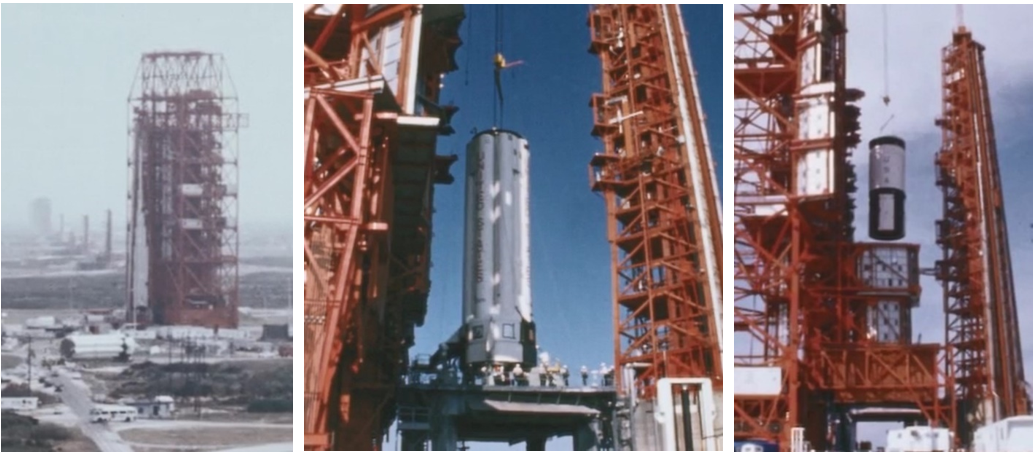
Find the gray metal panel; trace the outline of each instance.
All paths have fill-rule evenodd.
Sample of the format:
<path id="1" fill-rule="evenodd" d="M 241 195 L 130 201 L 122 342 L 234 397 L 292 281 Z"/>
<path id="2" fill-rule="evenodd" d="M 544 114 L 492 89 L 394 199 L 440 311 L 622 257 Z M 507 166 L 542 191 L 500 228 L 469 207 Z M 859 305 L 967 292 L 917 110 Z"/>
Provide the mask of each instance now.
<path id="1" fill-rule="evenodd" d="M 511 402 L 491 400 L 471 400 L 468 404 L 469 408 L 476 411 L 488 411 L 518 413 L 543 414 L 574 414 L 592 416 L 600 414 L 598 410 L 588 407 L 579 405 L 557 404 L 543 404 Z"/>
<path id="2" fill-rule="evenodd" d="M 874 144 L 870 149 L 869 160 L 869 179 L 870 189 L 891 188 L 905 191 L 905 149 L 896 144 L 888 143 Z"/>

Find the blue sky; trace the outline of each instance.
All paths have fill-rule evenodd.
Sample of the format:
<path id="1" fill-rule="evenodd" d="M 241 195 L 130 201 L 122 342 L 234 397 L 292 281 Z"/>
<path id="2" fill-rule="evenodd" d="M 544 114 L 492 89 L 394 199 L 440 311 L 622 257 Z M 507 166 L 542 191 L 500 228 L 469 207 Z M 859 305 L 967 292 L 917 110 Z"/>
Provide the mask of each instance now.
<path id="1" fill-rule="evenodd" d="M 243 235 L 258 225 L 290 226 L 292 210 L 292 115 L 292 5 L 136 5 L 2 5 L 2 84 L 3 150 L 2 211 L 4 228 L 25 226 L 30 200 L 43 195 L 52 199 L 54 225 L 62 212 L 69 224 L 86 214 L 99 221 L 106 209 L 112 209 L 116 227 L 124 220 L 126 191 L 127 97 L 142 53 L 160 50 L 198 50 L 223 54 L 239 95 L 241 111 L 249 115 L 250 127 L 240 132 L 240 214 Z"/>
<path id="2" fill-rule="evenodd" d="M 586 23 L 588 6 L 510 6 L 505 7 L 506 22 L 503 49 L 508 61 L 522 60 L 526 63 L 504 72 L 505 126 L 528 138 L 531 158 L 530 176 L 533 308 L 541 347 L 573 369 L 613 362 L 610 252 L 606 237 L 604 200 L 589 189 L 587 166 L 592 155 L 603 147 L 591 134 L 591 112 L 588 105 L 591 94 L 600 90 L 601 70 L 598 58 L 587 52 L 590 33 Z M 462 159 L 452 167 L 455 176 L 463 175 L 465 147 L 473 129 L 483 130 L 492 126 L 493 98 L 494 6 L 475 5 L 460 30 L 464 44 L 456 54 L 460 70 L 447 76 L 441 100 L 461 107 L 452 122 L 458 133 L 439 140 L 438 154 L 458 154 Z M 459 327 L 461 320 L 463 181 L 459 180 L 451 186 L 437 186 L 433 252 L 432 287 L 426 324 L 417 330 L 417 343 L 410 354 L 429 354 Z M 721 6 L 683 6 L 682 10 L 689 38 L 717 171 L 722 164 L 722 111 L 723 19 Z M 568 438 L 548 442 L 548 449 L 572 450 Z M 475 444 L 475 449 L 508 449 L 506 444 Z M 524 443 L 509 448 L 524 451 Z"/>

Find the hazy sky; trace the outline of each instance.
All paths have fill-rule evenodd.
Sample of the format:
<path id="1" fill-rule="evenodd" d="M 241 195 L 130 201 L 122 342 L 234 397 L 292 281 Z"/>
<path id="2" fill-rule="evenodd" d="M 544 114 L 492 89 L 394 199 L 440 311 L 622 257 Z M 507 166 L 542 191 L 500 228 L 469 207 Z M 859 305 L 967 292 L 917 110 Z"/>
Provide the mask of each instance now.
<path id="1" fill-rule="evenodd" d="M 65 213 L 66 225 L 86 214 L 99 221 L 105 209 L 112 208 L 117 225 L 124 220 L 126 194 L 127 100 L 141 54 L 159 50 L 195 50 L 223 54 L 238 93 L 240 110 L 250 116 L 250 127 L 239 132 L 241 232 L 257 226 L 289 226 L 292 211 L 292 5 L 182 5 L 2 5 L 2 42 L 2 144 L 2 214 L 4 227 L 23 227 L 27 222 L 29 201 L 37 197 L 51 198 L 54 226 L 60 213 Z"/>
<path id="2" fill-rule="evenodd" d="M 866 142 L 880 134 L 882 125 L 892 118 L 882 133 L 898 135 L 907 141 L 907 235 L 903 241 L 921 244 L 921 268 L 931 267 L 942 254 L 935 244 L 934 221 L 941 217 L 941 194 L 935 184 L 934 155 L 941 145 L 940 130 L 934 126 L 934 119 L 941 114 L 941 49 L 949 43 L 956 23 L 954 6 L 888 6 L 885 12 L 881 6 L 848 6 L 848 85 L 865 91 L 867 95 L 861 103 L 862 146 L 854 155 L 861 190 L 867 188 Z M 1014 270 L 1022 346 L 1025 357 L 1027 377 L 1032 380 L 1032 230 L 1032 192 L 1033 5 L 1007 6 L 964 7 L 964 21 L 976 40 L 986 46 L 985 61 L 992 105 Z M 941 288 L 935 280 L 925 276 L 920 307 L 913 313 L 914 339 L 920 334 L 923 342 L 942 342 L 944 335 Z M 888 17 L 890 104 L 886 109 L 881 101 L 884 90 L 883 60 L 883 15 Z M 886 425 L 861 425 L 860 439 L 874 441 L 877 446 L 884 446 Z M 857 196 L 857 240 L 866 239 L 866 194 L 862 191 Z"/>

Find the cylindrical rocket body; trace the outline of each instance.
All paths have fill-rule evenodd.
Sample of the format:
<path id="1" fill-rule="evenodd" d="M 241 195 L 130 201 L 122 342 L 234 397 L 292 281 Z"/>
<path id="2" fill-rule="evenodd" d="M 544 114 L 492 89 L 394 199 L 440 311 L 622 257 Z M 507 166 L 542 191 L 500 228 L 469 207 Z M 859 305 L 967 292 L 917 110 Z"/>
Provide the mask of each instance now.
<path id="1" fill-rule="evenodd" d="M 469 365 L 507 365 L 520 364 L 530 366 L 535 363 L 535 338 L 531 304 L 528 187 L 528 166 L 529 154 L 527 140 L 509 131 L 491 130 L 476 135 L 468 145 L 466 159 L 466 209 L 465 214 L 463 320 L 468 335 L 464 361 Z"/>
<path id="2" fill-rule="evenodd" d="M 892 136 L 883 136 L 872 140 L 869 145 L 870 150 L 869 197 L 870 208 L 869 213 L 869 236 L 875 240 L 891 241 L 902 239 L 905 235 L 905 143 L 902 139 Z"/>

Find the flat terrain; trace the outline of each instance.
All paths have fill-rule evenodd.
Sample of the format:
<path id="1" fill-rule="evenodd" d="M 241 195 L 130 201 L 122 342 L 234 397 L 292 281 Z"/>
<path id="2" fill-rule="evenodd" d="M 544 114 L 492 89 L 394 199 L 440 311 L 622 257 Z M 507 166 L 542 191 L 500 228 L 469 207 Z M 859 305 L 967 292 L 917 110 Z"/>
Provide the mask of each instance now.
<path id="1" fill-rule="evenodd" d="M 44 309 L 53 310 L 119 307 L 125 300 L 125 277 L 120 271 L 100 274 L 75 275 L 52 277 L 22 277 L 1 279 L 0 296 L 5 312 L 14 309 Z M 261 259 L 257 265 L 242 261 L 240 268 L 239 284 L 240 306 L 258 308 L 290 308 L 292 296 L 292 274 L 290 268 L 290 259 Z"/>
<path id="2" fill-rule="evenodd" d="M 139 450 L 152 450 L 189 449 L 208 450 L 248 445 L 256 445 L 288 441 L 292 441 L 292 430 L 289 426 L 280 427 L 231 427 L 227 426 L 209 427 L 157 428 L 137 428 L 121 431 L 120 435 L 124 441 Z"/>

